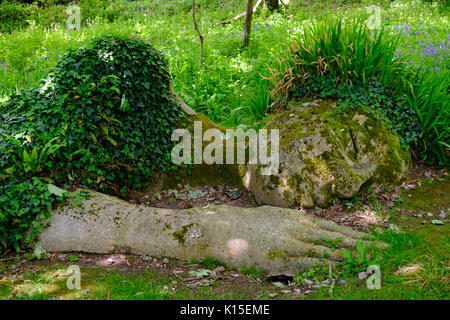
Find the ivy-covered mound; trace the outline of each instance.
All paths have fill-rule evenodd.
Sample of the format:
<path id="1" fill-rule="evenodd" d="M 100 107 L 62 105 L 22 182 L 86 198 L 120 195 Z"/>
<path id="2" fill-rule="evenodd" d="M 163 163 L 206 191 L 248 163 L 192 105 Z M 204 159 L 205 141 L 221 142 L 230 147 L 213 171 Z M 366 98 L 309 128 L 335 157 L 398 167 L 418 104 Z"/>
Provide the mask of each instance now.
<path id="1" fill-rule="evenodd" d="M 172 96 L 170 86 L 171 79 L 165 58 L 150 45 L 140 40 L 106 36 L 76 50 L 69 51 L 49 74 L 39 87 L 27 90 L 14 96 L 0 107 L 0 252 L 12 244 L 17 248 L 28 242 L 35 232 L 30 233 L 27 239 L 23 239 L 23 233 L 31 226 L 38 232 L 40 218 L 47 218 L 52 203 L 62 200 L 64 193 L 54 185 L 67 189 L 78 184 L 105 192 L 119 194 L 144 186 L 155 171 L 161 170 L 168 159 L 171 146 L 170 136 L 179 118 L 179 109 Z"/>

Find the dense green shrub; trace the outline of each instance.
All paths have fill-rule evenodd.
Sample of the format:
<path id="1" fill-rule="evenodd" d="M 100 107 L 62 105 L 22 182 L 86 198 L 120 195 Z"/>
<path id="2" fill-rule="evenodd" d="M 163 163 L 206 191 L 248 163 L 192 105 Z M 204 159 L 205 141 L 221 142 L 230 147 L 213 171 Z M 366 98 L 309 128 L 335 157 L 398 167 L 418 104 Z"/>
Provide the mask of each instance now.
<path id="1" fill-rule="evenodd" d="M 117 194 L 144 186 L 156 171 L 161 170 L 168 159 L 171 146 L 170 136 L 179 118 L 179 109 L 172 97 L 170 85 L 171 80 L 165 59 L 152 47 L 143 41 L 111 36 L 105 36 L 88 45 L 67 53 L 38 88 L 28 90 L 12 97 L 0 107 L 0 180 L 1 184 L 0 205 L 2 225 L 7 225 L 15 218 L 24 228 L 29 225 L 20 218 L 20 212 L 33 213 L 47 209 L 38 207 L 49 203 L 38 198 L 50 196 L 45 192 L 21 202 L 16 196 L 19 184 L 29 185 L 29 180 L 51 178 L 50 182 L 66 187 L 80 184 L 92 188 Z M 0 229 L 0 241 L 4 243 L 12 229 Z"/>

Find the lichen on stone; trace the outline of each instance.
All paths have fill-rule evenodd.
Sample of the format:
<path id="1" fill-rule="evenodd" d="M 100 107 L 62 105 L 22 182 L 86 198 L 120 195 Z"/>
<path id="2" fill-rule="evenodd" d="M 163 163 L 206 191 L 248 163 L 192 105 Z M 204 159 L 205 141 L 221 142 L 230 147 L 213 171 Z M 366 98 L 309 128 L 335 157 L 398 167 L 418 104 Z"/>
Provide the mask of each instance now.
<path id="1" fill-rule="evenodd" d="M 182 226 L 180 230 L 177 231 L 172 233 L 173 238 L 178 241 L 181 245 L 185 246 L 185 241 L 186 243 L 185 236 L 186 234 L 189 230 L 191 228 L 196 224 L 194 223 L 190 223 L 190 224 Z"/>
<path id="2" fill-rule="evenodd" d="M 290 207 L 301 206 L 326 206 L 338 198 L 346 198 L 354 196 L 363 185 L 394 184 L 401 180 L 409 169 L 411 162 L 409 151 L 402 146 L 398 136 L 384 127 L 382 123 L 362 110 L 356 109 L 343 113 L 336 112 L 336 100 L 320 100 L 308 101 L 303 99 L 298 101 L 291 100 L 286 108 L 269 117 L 265 129 L 280 129 L 280 171 L 278 175 L 262 176 L 260 172 L 262 166 L 258 164 L 248 166 L 246 185 L 255 196 L 256 200 L 263 203 Z M 283 181 L 288 183 L 282 186 Z"/>

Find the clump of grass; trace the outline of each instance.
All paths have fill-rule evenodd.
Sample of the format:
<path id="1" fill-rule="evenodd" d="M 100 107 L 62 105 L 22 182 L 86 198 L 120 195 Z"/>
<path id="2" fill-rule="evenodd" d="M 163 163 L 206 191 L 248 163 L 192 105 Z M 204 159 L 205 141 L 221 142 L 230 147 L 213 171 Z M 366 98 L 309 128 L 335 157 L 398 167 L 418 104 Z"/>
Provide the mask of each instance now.
<path id="1" fill-rule="evenodd" d="M 420 138 L 418 142 L 418 146 L 422 153 L 424 160 L 431 163 L 435 162 L 436 157 L 441 165 L 448 165 L 450 162 L 450 110 L 449 96 L 450 90 L 450 70 L 443 70 L 438 74 L 427 72 L 417 73 L 412 79 L 410 83 L 409 91 L 407 91 L 407 98 L 410 106 L 416 113 L 421 127 Z"/>
<path id="2" fill-rule="evenodd" d="M 271 69 L 271 97 L 278 100 L 286 95 L 291 87 L 299 85 L 312 76 L 318 76 L 327 77 L 338 83 L 366 82 L 370 78 L 377 78 L 385 85 L 396 87 L 402 82 L 405 71 L 405 64 L 395 56 L 397 39 L 388 38 L 385 34 L 383 29 L 379 31 L 372 31 L 360 21 L 345 23 L 341 20 L 318 23 L 305 31 L 304 33 L 292 41 L 288 48 L 286 58 L 279 61 L 279 68 Z"/>

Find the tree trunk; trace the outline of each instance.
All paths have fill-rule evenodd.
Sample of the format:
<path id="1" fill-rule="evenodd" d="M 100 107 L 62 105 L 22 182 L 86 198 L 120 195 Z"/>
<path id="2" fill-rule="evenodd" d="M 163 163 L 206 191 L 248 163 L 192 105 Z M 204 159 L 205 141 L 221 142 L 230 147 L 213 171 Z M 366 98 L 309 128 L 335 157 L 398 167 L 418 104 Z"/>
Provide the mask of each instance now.
<path id="1" fill-rule="evenodd" d="M 196 30 L 200 40 L 200 45 L 201 63 L 203 64 L 204 59 L 203 52 L 203 45 L 204 39 L 200 31 L 196 20 L 195 13 L 195 0 L 193 0 L 192 3 L 192 13 L 195 30 Z"/>
<path id="2" fill-rule="evenodd" d="M 244 22 L 243 41 L 243 47 L 248 46 L 250 38 L 251 28 L 251 23 L 253 11 L 253 0 L 247 0 L 246 9 L 245 19 Z"/>
<path id="3" fill-rule="evenodd" d="M 222 24 L 227 24 L 239 19 L 243 17 L 245 17 L 246 12 L 242 12 L 244 13 L 239 14 L 236 16 L 230 19 L 216 23 L 212 26 L 216 26 Z M 256 12 L 256 11 L 258 7 L 262 2 L 262 0 L 258 0 L 256 4 L 254 5 L 253 9 L 253 13 Z"/>

